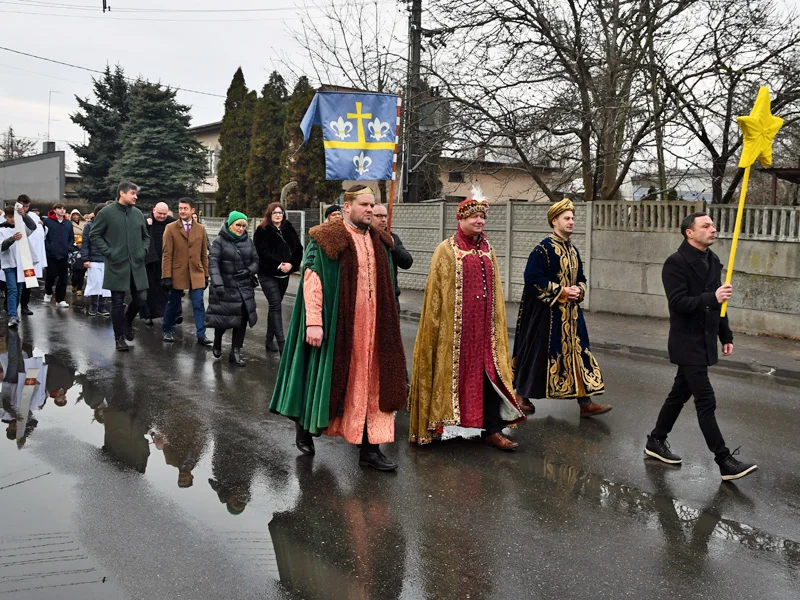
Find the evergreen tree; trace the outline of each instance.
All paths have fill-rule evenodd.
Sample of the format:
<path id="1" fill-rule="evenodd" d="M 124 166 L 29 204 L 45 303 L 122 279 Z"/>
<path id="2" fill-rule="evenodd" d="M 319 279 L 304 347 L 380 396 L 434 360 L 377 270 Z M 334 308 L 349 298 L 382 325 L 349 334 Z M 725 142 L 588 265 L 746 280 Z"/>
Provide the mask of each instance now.
<path id="1" fill-rule="evenodd" d="M 93 80 L 94 100 L 76 97 L 80 110 L 69 118 L 88 134 L 88 142 L 84 144 L 70 144 L 71 147 L 78 157 L 78 171 L 82 178 L 80 193 L 92 203 L 99 203 L 110 199 L 107 180 L 110 169 L 122 148 L 122 138 L 120 132 L 128 117 L 129 84 L 124 76 L 122 67 L 118 65 L 112 70 L 107 66 L 102 76 Z"/>
<path id="2" fill-rule="evenodd" d="M 249 160 L 253 115 L 257 99 L 256 91 L 248 92 L 241 67 L 235 73 L 228 89 L 225 104 L 225 111 L 221 126 L 219 142 L 221 148 L 217 174 L 218 180 L 218 189 L 215 196 L 216 202 L 216 214 L 223 215 L 233 210 L 243 210 L 246 206 L 246 172 Z"/>
<path id="3" fill-rule="evenodd" d="M 342 192 L 342 181 L 329 181 L 325 179 L 325 163 L 322 133 L 320 126 L 314 126 L 308 141 L 296 152 L 303 140 L 300 124 L 315 94 L 306 77 L 301 76 L 286 104 L 286 117 L 284 131 L 284 149 L 282 160 L 284 167 L 284 183 L 295 181 L 298 185 L 293 191 L 288 204 L 293 208 L 301 209 L 316 206 L 321 202 L 333 203 Z"/>
<path id="4" fill-rule="evenodd" d="M 258 216 L 264 213 L 268 204 L 279 199 L 281 190 L 281 156 L 284 145 L 284 130 L 287 93 L 285 82 L 279 73 L 273 72 L 262 90 L 262 96 L 257 103 L 253 120 L 249 161 L 246 173 L 247 198 L 246 209 L 247 216 Z"/>
<path id="5" fill-rule="evenodd" d="M 108 190 L 114 190 L 119 181 L 126 179 L 132 180 L 142 188 L 139 195 L 146 207 L 158 201 L 174 201 L 183 196 L 193 196 L 207 174 L 206 150 L 187 132 L 190 122 L 189 107 L 175 102 L 176 91 L 152 83 L 139 81 L 131 86 L 130 91 L 128 119 L 119 134 L 122 144 L 122 150 L 109 171 L 106 184 Z"/>

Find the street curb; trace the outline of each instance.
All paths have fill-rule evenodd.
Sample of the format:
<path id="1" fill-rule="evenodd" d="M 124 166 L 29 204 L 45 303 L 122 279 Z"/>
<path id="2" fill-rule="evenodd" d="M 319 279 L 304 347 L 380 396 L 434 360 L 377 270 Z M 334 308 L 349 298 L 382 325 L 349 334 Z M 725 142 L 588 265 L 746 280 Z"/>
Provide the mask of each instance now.
<path id="1" fill-rule="evenodd" d="M 780 379 L 800 382 L 800 370 L 793 370 L 775 367 L 754 362 L 734 361 L 725 359 L 724 363 L 717 363 L 714 368 L 732 375 L 759 375 L 768 377 L 772 379 Z M 669 360 L 669 356 L 666 350 L 655 349 L 646 347 L 629 345 L 612 342 L 595 341 L 591 342 L 593 347 L 609 352 L 632 355 L 638 355 L 661 359 Z M 407 309 L 400 309 L 400 318 L 411 321 L 419 321 L 421 313 Z M 508 327 L 509 335 L 513 336 L 516 328 Z M 296 294 L 287 292 L 285 296 L 296 298 Z"/>

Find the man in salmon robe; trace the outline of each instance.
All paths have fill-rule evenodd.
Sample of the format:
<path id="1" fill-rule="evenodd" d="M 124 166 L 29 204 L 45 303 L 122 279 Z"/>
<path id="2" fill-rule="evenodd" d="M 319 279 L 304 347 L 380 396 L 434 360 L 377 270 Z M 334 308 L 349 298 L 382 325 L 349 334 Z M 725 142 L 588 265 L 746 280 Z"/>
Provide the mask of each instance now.
<path id="1" fill-rule="evenodd" d="M 381 452 L 379 444 L 394 442 L 394 412 L 406 406 L 405 360 L 395 300 L 391 251 L 393 244 L 391 236 L 379 228 L 370 228 L 375 200 L 372 190 L 362 185 L 354 185 L 345 194 L 343 211 L 345 219 L 323 224 L 309 230 L 311 239 L 304 257 L 302 278 L 270 407 L 270 411 L 290 417 L 296 424 L 296 445 L 303 454 L 315 454 L 313 437 L 321 433 L 343 437 L 348 443 L 360 445 L 359 464 L 385 471 L 394 470 L 398 467 Z"/>
<path id="2" fill-rule="evenodd" d="M 442 242 L 435 250 L 426 287 L 414 353 L 409 404 L 410 412 L 410 441 L 422 445 L 437 439 L 483 435 L 487 444 L 502 450 L 513 450 L 519 445 L 501 433 L 505 426 L 525 418 L 514 394 L 509 352 L 505 307 L 497 260 L 483 232 L 489 204 L 474 190 L 473 197 L 459 204 L 457 210 L 459 226 L 456 235 Z"/>

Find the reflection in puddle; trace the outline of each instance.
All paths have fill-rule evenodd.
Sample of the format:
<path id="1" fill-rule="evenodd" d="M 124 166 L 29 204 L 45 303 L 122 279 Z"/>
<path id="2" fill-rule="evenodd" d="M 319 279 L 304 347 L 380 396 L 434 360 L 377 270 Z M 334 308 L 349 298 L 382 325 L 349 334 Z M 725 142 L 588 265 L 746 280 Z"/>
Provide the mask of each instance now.
<path id="1" fill-rule="evenodd" d="M 648 475 L 658 492 L 654 494 L 623 484 L 616 483 L 572 466 L 560 464 L 549 458 L 532 457 L 525 465 L 525 470 L 533 473 L 558 486 L 566 492 L 581 497 L 622 514 L 640 518 L 650 526 L 658 525 L 668 542 L 678 547 L 690 546 L 694 553 L 708 554 L 708 544 L 711 538 L 735 542 L 750 550 L 773 553 L 792 567 L 800 567 L 800 543 L 772 535 L 749 525 L 721 517 L 712 507 L 727 503 L 753 503 L 736 485 L 721 483 L 715 495 L 708 504 L 709 508 L 698 510 L 676 500 L 670 492 L 665 475 L 671 468 L 647 460 L 645 466 Z"/>
<path id="2" fill-rule="evenodd" d="M 353 492 L 345 493 L 333 473 L 326 466 L 312 470 L 312 462 L 305 456 L 297 460 L 297 474 L 300 486 L 300 497 L 293 510 L 276 513 L 269 525 L 281 582 L 287 588 L 306 598 L 357 599 L 398 598 L 403 587 L 406 544 L 403 531 L 397 522 L 386 498 L 364 483 L 364 477 Z"/>

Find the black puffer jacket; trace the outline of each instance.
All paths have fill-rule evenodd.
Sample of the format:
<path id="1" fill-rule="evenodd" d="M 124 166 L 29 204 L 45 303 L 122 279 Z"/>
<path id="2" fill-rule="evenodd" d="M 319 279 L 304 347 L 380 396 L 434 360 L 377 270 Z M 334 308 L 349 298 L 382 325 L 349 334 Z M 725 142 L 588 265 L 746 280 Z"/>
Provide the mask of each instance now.
<path id="1" fill-rule="evenodd" d="M 103 255 L 99 251 L 91 242 L 89 238 L 89 234 L 93 226 L 93 222 L 91 221 L 85 225 L 83 233 L 83 242 L 80 250 L 81 262 L 88 262 L 103 263 L 105 259 Z"/>
<path id="2" fill-rule="evenodd" d="M 225 223 L 211 246 L 209 257 L 210 284 L 209 297 L 209 305 L 205 315 L 206 326 L 210 328 L 234 328 L 240 326 L 243 313 L 242 305 L 244 302 L 250 328 L 257 323 L 256 304 L 252 276 L 258 272 L 259 261 L 255 246 L 246 232 L 239 240 L 234 239 Z"/>
<path id="3" fill-rule="evenodd" d="M 290 221 L 284 221 L 279 229 L 270 223 L 265 227 L 257 227 L 253 239 L 259 258 L 260 265 L 259 270 L 260 274 L 265 275 L 282 277 L 288 275 L 278 270 L 279 265 L 283 262 L 291 263 L 293 273 L 299 270 L 303 254 L 303 249 L 296 231 Z"/>

